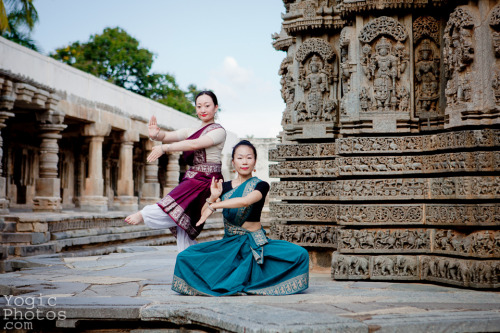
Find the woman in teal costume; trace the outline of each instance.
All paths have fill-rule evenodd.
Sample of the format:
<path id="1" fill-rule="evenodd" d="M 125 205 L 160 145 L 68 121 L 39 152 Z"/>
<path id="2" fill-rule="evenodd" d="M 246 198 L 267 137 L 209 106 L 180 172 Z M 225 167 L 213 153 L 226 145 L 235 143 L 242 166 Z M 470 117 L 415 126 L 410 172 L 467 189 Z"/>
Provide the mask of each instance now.
<path id="1" fill-rule="evenodd" d="M 224 239 L 194 245 L 178 254 L 173 278 L 172 289 L 182 294 L 191 295 L 219 296 L 252 294 L 257 295 L 286 295 L 300 292 L 308 288 L 309 276 L 309 259 L 308 252 L 298 245 L 281 240 L 268 239 L 260 222 L 260 216 L 269 187 L 268 183 L 252 176 L 257 158 L 256 148 L 249 142 L 244 139 L 233 148 L 232 156 L 233 166 L 238 175 L 236 179 L 226 182 L 212 180 L 211 195 L 204 207 L 198 224 L 202 224 L 216 209 L 223 209 L 225 233 Z"/>

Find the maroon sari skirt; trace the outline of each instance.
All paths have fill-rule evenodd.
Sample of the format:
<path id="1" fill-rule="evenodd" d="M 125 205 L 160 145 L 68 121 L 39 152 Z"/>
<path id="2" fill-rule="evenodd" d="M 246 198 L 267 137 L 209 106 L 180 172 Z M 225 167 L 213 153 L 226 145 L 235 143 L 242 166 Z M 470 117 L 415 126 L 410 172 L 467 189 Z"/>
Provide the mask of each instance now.
<path id="1" fill-rule="evenodd" d="M 221 172 L 221 164 L 211 163 L 202 163 L 190 167 L 179 185 L 174 188 L 170 193 L 157 203 L 160 208 L 171 217 L 178 226 L 185 230 L 191 239 L 195 239 L 203 229 L 204 224 L 197 227 L 196 224 L 199 220 L 201 216 L 201 210 L 210 194 L 210 187 L 213 176 L 216 181 L 223 178 Z M 171 228 L 172 233 L 176 236 L 176 228 Z"/>

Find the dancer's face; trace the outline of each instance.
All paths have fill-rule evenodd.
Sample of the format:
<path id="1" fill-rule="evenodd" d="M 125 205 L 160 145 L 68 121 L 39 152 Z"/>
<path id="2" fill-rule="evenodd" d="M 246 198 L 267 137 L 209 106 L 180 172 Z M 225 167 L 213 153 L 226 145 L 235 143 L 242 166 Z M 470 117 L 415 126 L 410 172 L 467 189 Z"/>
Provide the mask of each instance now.
<path id="1" fill-rule="evenodd" d="M 234 156 L 233 163 L 235 170 L 238 174 L 242 176 L 246 176 L 251 175 L 256 165 L 256 161 L 254 153 L 251 147 L 243 145 L 236 148 Z"/>
<path id="2" fill-rule="evenodd" d="M 196 111 L 199 118 L 204 122 L 212 122 L 214 119 L 215 114 L 218 108 L 218 106 L 213 104 L 214 103 L 211 97 L 207 95 L 202 95 L 197 98 L 196 103 Z"/>

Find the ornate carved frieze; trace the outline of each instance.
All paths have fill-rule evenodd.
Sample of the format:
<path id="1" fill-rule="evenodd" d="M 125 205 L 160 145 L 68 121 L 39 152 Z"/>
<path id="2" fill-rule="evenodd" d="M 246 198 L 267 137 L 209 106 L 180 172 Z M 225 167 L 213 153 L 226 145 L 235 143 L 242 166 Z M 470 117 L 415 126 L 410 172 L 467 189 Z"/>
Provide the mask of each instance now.
<path id="1" fill-rule="evenodd" d="M 424 213 L 425 204 L 390 204 L 368 205 L 364 204 L 360 205 L 338 204 L 337 216 L 336 219 L 340 225 L 359 225 L 388 224 L 425 224 Z"/>
<path id="2" fill-rule="evenodd" d="M 273 223 L 270 228 L 272 239 L 283 240 L 295 243 L 302 246 L 327 247 L 336 249 L 337 243 L 336 237 L 337 227 L 325 225 L 299 225 L 293 224 L 293 225 Z"/>
<path id="3" fill-rule="evenodd" d="M 360 91 L 360 101 L 361 111 L 388 112 L 388 111 L 395 112 L 400 111 L 405 112 L 409 112 L 409 82 L 401 80 L 408 66 L 409 58 L 409 53 L 407 47 L 404 43 L 408 36 L 406 30 L 403 25 L 393 18 L 385 16 L 381 16 L 369 22 L 361 31 L 358 38 L 363 45 L 361 49 L 360 62 L 367 80 L 365 81 L 368 86 L 363 86 Z"/>
<path id="4" fill-rule="evenodd" d="M 500 260 L 477 260 L 421 255 L 417 256 L 407 255 L 390 255 L 380 256 L 346 255 L 334 252 L 332 259 L 332 278 L 355 280 L 361 279 L 384 280 L 426 280 L 466 287 L 483 288 L 500 288 Z"/>
<path id="5" fill-rule="evenodd" d="M 439 107 L 440 85 L 439 75 L 440 73 L 440 58 L 439 35 L 439 24 L 437 20 L 429 16 L 417 17 L 413 24 L 414 57 L 415 61 L 414 69 L 415 73 L 415 115 L 419 117 L 435 117 L 442 113 Z"/>
<path id="6" fill-rule="evenodd" d="M 415 225 L 438 226 L 500 226 L 500 204 L 494 204 L 340 204 L 301 204 L 277 202 L 270 202 L 270 210 L 274 219 L 284 221 L 333 222 L 340 225 L 353 226 L 388 225 Z"/>
<path id="7" fill-rule="evenodd" d="M 337 222 L 337 206 L 330 204 L 288 204 L 284 203 L 270 202 L 270 210 L 273 218 L 277 220 L 296 221 L 319 222 Z"/>
<path id="8" fill-rule="evenodd" d="M 341 16 L 346 16 L 352 13 L 368 12 L 372 13 L 378 11 L 389 9 L 407 9 L 428 7 L 432 8 L 434 7 L 438 7 L 449 2 L 446 0 L 358 0 L 354 1 L 350 0 L 339 0 L 339 11 L 341 12 Z"/>
<path id="9" fill-rule="evenodd" d="M 336 154 L 343 155 L 341 154 L 388 153 L 407 153 L 420 152 L 461 149 L 466 148 L 495 147 L 500 145 L 500 130 L 496 129 L 483 129 L 479 130 L 468 130 L 435 134 L 433 135 L 413 136 L 391 137 L 371 137 L 349 138 L 341 138 L 336 141 Z"/>
<path id="10" fill-rule="evenodd" d="M 483 230 L 477 231 L 467 234 L 447 229 L 449 230 L 436 230 L 432 237 L 433 239 L 433 247 L 432 252 L 450 255 L 465 256 L 480 258 L 496 258 L 500 257 L 500 232 L 493 230 Z"/>
<path id="11" fill-rule="evenodd" d="M 287 4 L 287 14 L 282 14 L 283 22 L 283 28 L 290 34 L 307 30 L 334 29 L 341 28 L 346 22 L 341 19 L 333 1 L 305 0 Z"/>
<path id="12" fill-rule="evenodd" d="M 355 179 L 331 181 L 287 181 L 273 182 L 271 186 L 270 195 L 276 198 L 287 200 L 362 200 L 367 201 L 388 200 L 461 199 L 497 199 L 500 195 L 500 176 L 478 176 L 476 177 L 449 177 L 427 178 L 363 179 Z"/>
<path id="13" fill-rule="evenodd" d="M 307 144 L 280 144 L 274 149 L 269 149 L 269 159 L 275 161 L 286 159 L 313 158 L 337 157 L 337 155 L 358 154 L 374 154 L 381 153 L 386 154 L 413 153 L 430 152 L 444 150 L 455 150 L 467 148 L 495 147 L 500 145 L 500 130 L 496 129 L 483 129 L 481 130 L 468 130 L 420 136 L 380 137 L 339 138 L 333 143 Z"/>
<path id="14" fill-rule="evenodd" d="M 270 166 L 270 177 L 293 178 L 306 176 L 327 177 L 334 177 L 354 175 L 366 175 L 425 174 L 459 172 L 479 172 L 500 171 L 500 152 L 482 151 L 484 152 L 470 152 L 448 153 L 429 155 L 401 156 L 368 156 L 338 157 L 334 160 L 310 160 L 286 161 Z"/>
<path id="15" fill-rule="evenodd" d="M 269 166 L 269 173 L 270 177 L 279 178 L 277 177 L 288 178 L 297 178 L 306 176 L 323 177 L 338 177 L 338 169 L 334 160 L 329 160 L 313 161 L 290 161 L 282 162 Z"/>
<path id="16" fill-rule="evenodd" d="M 430 225 L 469 226 L 500 226 L 500 204 L 425 204 L 425 224 Z"/>
<path id="17" fill-rule="evenodd" d="M 341 254 L 334 252 L 332 259 L 332 278 L 337 279 L 352 279 L 357 280 L 370 278 L 369 262 L 370 258 L 369 256 L 353 256 Z"/>
<path id="18" fill-rule="evenodd" d="M 431 250 L 431 238 L 432 231 L 428 229 L 363 229 L 359 230 L 351 229 L 339 229 L 338 250 L 342 253 L 384 253 L 388 252 L 407 253 L 421 252 L 429 253 Z"/>
<path id="19" fill-rule="evenodd" d="M 446 25 L 443 38 L 444 40 L 444 47 L 443 51 L 447 82 L 446 88 L 447 106 L 452 107 L 471 101 L 472 95 L 471 77 L 472 73 L 470 66 L 474 59 L 474 50 L 473 35 L 474 21 L 472 16 L 467 9 L 457 7 L 450 17 Z"/>
<path id="20" fill-rule="evenodd" d="M 434 281 L 444 283 L 467 287 L 482 288 L 496 288 L 500 287 L 500 261 L 496 260 L 470 260 L 454 258 L 431 256 L 421 256 L 419 259 L 422 280 Z"/>

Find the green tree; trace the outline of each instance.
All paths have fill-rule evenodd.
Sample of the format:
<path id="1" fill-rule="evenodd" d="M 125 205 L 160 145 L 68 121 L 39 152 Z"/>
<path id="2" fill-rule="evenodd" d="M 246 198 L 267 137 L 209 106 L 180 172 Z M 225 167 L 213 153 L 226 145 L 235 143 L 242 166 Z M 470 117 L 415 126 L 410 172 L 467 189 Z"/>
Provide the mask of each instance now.
<path id="1" fill-rule="evenodd" d="M 0 35 L 19 44 L 32 49 L 38 52 L 39 49 L 35 42 L 31 37 L 30 34 L 35 25 L 38 21 L 38 14 L 33 4 L 33 0 L 0 0 Z"/>
<path id="2" fill-rule="evenodd" d="M 54 52 L 50 56 L 65 63 L 112 83 L 191 115 L 196 115 L 194 104 L 190 98 L 192 91 L 185 92 L 178 86 L 173 75 L 168 74 L 150 73 L 154 58 L 154 54 L 148 50 L 139 47 L 139 42 L 120 28 L 105 28 L 102 34 L 92 35 L 87 43 L 75 42 Z"/>

